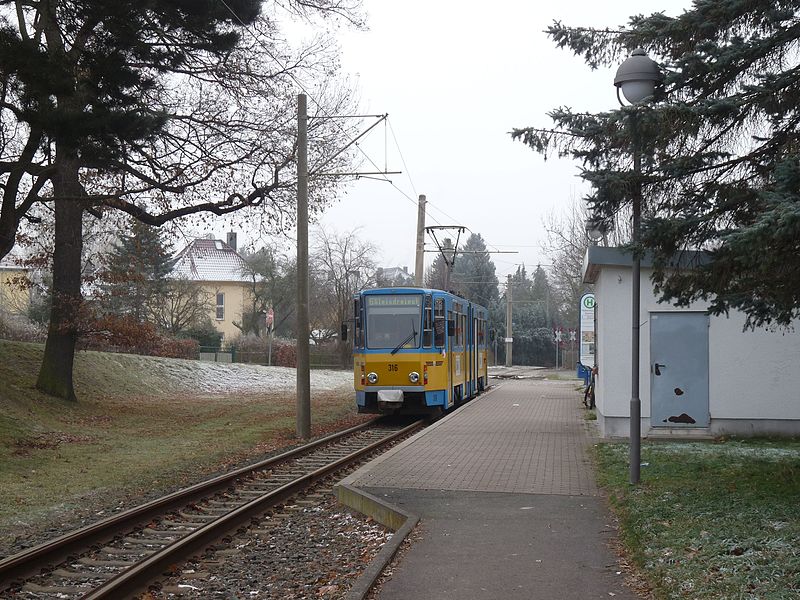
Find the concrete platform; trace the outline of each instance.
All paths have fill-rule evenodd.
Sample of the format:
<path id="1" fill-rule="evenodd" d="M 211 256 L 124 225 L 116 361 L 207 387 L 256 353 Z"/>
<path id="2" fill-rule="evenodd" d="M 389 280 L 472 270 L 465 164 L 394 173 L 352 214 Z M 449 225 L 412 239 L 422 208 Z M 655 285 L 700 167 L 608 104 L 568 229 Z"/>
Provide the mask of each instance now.
<path id="1" fill-rule="evenodd" d="M 341 482 L 341 489 L 358 492 L 420 518 L 418 537 L 378 593 L 380 599 L 573 599 L 612 598 L 632 600 L 638 596 L 624 586 L 616 558 L 608 546 L 614 532 L 603 500 L 597 488 L 586 449 L 594 440 L 590 425 L 584 419 L 576 381 L 508 380 L 356 472 Z M 353 506 L 359 504 L 352 494 L 340 494 L 340 499 Z"/>

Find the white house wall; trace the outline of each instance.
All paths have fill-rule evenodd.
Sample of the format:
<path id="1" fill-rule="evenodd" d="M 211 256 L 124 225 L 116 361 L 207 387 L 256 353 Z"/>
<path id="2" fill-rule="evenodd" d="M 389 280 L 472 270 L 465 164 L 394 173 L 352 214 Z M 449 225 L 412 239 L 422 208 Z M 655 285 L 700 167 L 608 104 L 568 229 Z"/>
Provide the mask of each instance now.
<path id="1" fill-rule="evenodd" d="M 743 331 L 745 318 L 742 313 L 732 312 L 729 317 L 709 317 L 709 410 L 712 424 L 704 434 L 800 434 L 800 333 L 761 330 Z M 599 425 L 602 434 L 609 437 L 627 437 L 629 433 L 629 414 L 631 395 L 631 267 L 603 265 L 596 282 L 597 318 L 597 344 L 599 372 L 596 391 Z M 650 428 L 650 340 L 649 317 L 651 312 L 683 311 L 704 311 L 705 305 L 699 303 L 687 308 L 678 308 L 657 302 L 649 280 L 650 270 L 642 267 L 640 325 L 640 390 L 643 435 L 658 433 L 674 433 L 690 436 L 698 431 L 685 428 Z"/>

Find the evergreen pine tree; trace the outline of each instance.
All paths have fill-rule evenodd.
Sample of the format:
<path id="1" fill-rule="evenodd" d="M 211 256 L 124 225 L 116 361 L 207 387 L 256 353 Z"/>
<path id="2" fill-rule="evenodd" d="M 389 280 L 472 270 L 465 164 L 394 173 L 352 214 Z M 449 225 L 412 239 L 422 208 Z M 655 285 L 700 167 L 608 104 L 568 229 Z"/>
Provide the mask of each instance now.
<path id="1" fill-rule="evenodd" d="M 557 44 L 583 56 L 590 66 L 617 66 L 634 48 L 643 47 L 665 70 L 665 86 L 656 101 L 593 115 L 562 108 L 551 113 L 556 129 L 521 128 L 512 134 L 537 151 L 570 155 L 585 163 L 582 175 L 594 188 L 589 198 L 594 214 L 610 221 L 630 199 L 630 190 L 642 185 L 645 206 L 642 241 L 636 251 L 651 250 L 655 266 L 654 281 L 662 298 L 683 306 L 697 299 L 709 301 L 711 314 L 724 314 L 733 308 L 743 310 L 751 327 L 774 323 L 787 325 L 800 314 L 800 256 L 796 250 L 800 232 L 800 67 L 796 48 L 800 37 L 798 0 L 733 0 L 726 2 L 695 0 L 691 8 L 675 18 L 660 14 L 633 17 L 622 33 L 605 30 L 573 29 L 556 22 L 548 31 Z M 706 252 L 686 268 L 674 269 L 674 255 L 698 248 Z M 633 172 L 630 159 L 634 144 L 642 158 L 642 175 Z"/>
<path id="2" fill-rule="evenodd" d="M 162 300 L 168 285 L 167 277 L 174 264 L 171 246 L 165 239 L 162 229 L 146 225 L 132 218 L 129 233 L 123 233 L 108 258 L 106 271 L 104 275 L 106 306 L 110 312 L 128 315 L 140 322 L 150 320 L 151 308 Z"/>
<path id="3" fill-rule="evenodd" d="M 425 286 L 429 288 L 444 290 L 445 288 L 445 280 L 446 276 L 445 271 L 447 268 L 444 257 L 439 253 L 426 271 L 424 276 Z"/>
<path id="4" fill-rule="evenodd" d="M 511 279 L 512 290 L 513 352 L 513 363 L 519 365 L 535 365 L 540 366 L 551 365 L 555 362 L 551 327 L 548 323 L 548 315 L 547 298 L 549 291 L 546 285 L 546 274 L 539 266 L 534 273 L 534 280 L 529 278 L 525 266 L 520 264 Z M 501 300 L 491 306 L 491 320 L 495 323 L 498 334 L 501 339 L 507 336 L 506 327 L 506 293 Z M 504 355 L 504 347 L 500 344 L 501 359 Z M 542 276 L 544 276 L 544 288 L 542 284 Z"/>
<path id="5" fill-rule="evenodd" d="M 498 281 L 495 270 L 495 266 L 491 259 L 481 234 L 473 233 L 459 251 L 456 257 L 451 278 L 451 287 L 461 295 L 479 304 L 487 307 L 499 298 Z"/>

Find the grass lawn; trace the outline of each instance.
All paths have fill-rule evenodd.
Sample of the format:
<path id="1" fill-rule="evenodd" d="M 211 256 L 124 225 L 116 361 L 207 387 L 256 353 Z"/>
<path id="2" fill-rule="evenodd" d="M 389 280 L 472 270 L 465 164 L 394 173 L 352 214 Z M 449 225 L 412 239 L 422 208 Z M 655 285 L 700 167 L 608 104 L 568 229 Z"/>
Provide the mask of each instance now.
<path id="1" fill-rule="evenodd" d="M 727 599 L 800 599 L 800 440 L 771 441 L 746 441 L 659 443 L 643 444 L 641 482 L 637 487 L 628 484 L 628 444 L 601 444 L 596 447 L 599 481 L 608 491 L 613 508 L 620 519 L 621 536 L 632 560 L 652 588 L 656 598 Z"/>
<path id="2" fill-rule="evenodd" d="M 234 379 L 239 370 L 250 378 L 252 386 L 230 393 L 208 393 L 203 377 L 209 366 L 194 362 L 91 352 L 78 352 L 75 372 L 78 403 L 65 402 L 37 393 L 34 386 L 43 349 L 41 345 L 0 341 L 0 555 L 14 549 L 15 542 L 50 520 L 69 522 L 79 514 L 104 511 L 118 503 L 135 504 L 140 500 L 197 480 L 230 464 L 248 462 L 295 443 L 295 393 L 292 387 L 269 385 L 278 377 L 286 378 L 288 372 L 253 366 L 231 365 Z M 325 386 L 315 386 L 312 373 L 312 432 L 315 436 L 366 420 L 355 412 L 350 373 L 332 374 Z"/>

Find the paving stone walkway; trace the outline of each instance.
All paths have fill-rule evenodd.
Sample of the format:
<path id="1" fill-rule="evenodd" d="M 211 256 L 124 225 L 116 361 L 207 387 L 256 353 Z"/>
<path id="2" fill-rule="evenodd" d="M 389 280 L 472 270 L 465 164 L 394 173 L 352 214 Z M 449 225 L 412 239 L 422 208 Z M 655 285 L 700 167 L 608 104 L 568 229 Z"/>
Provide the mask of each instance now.
<path id="1" fill-rule="evenodd" d="M 487 393 L 470 402 L 459 411 L 437 423 L 420 435 L 362 469 L 351 483 L 360 487 L 377 487 L 570 495 L 594 495 L 598 493 L 586 450 L 593 438 L 575 390 L 576 381 L 557 381 L 508 380 L 501 383 Z"/>

